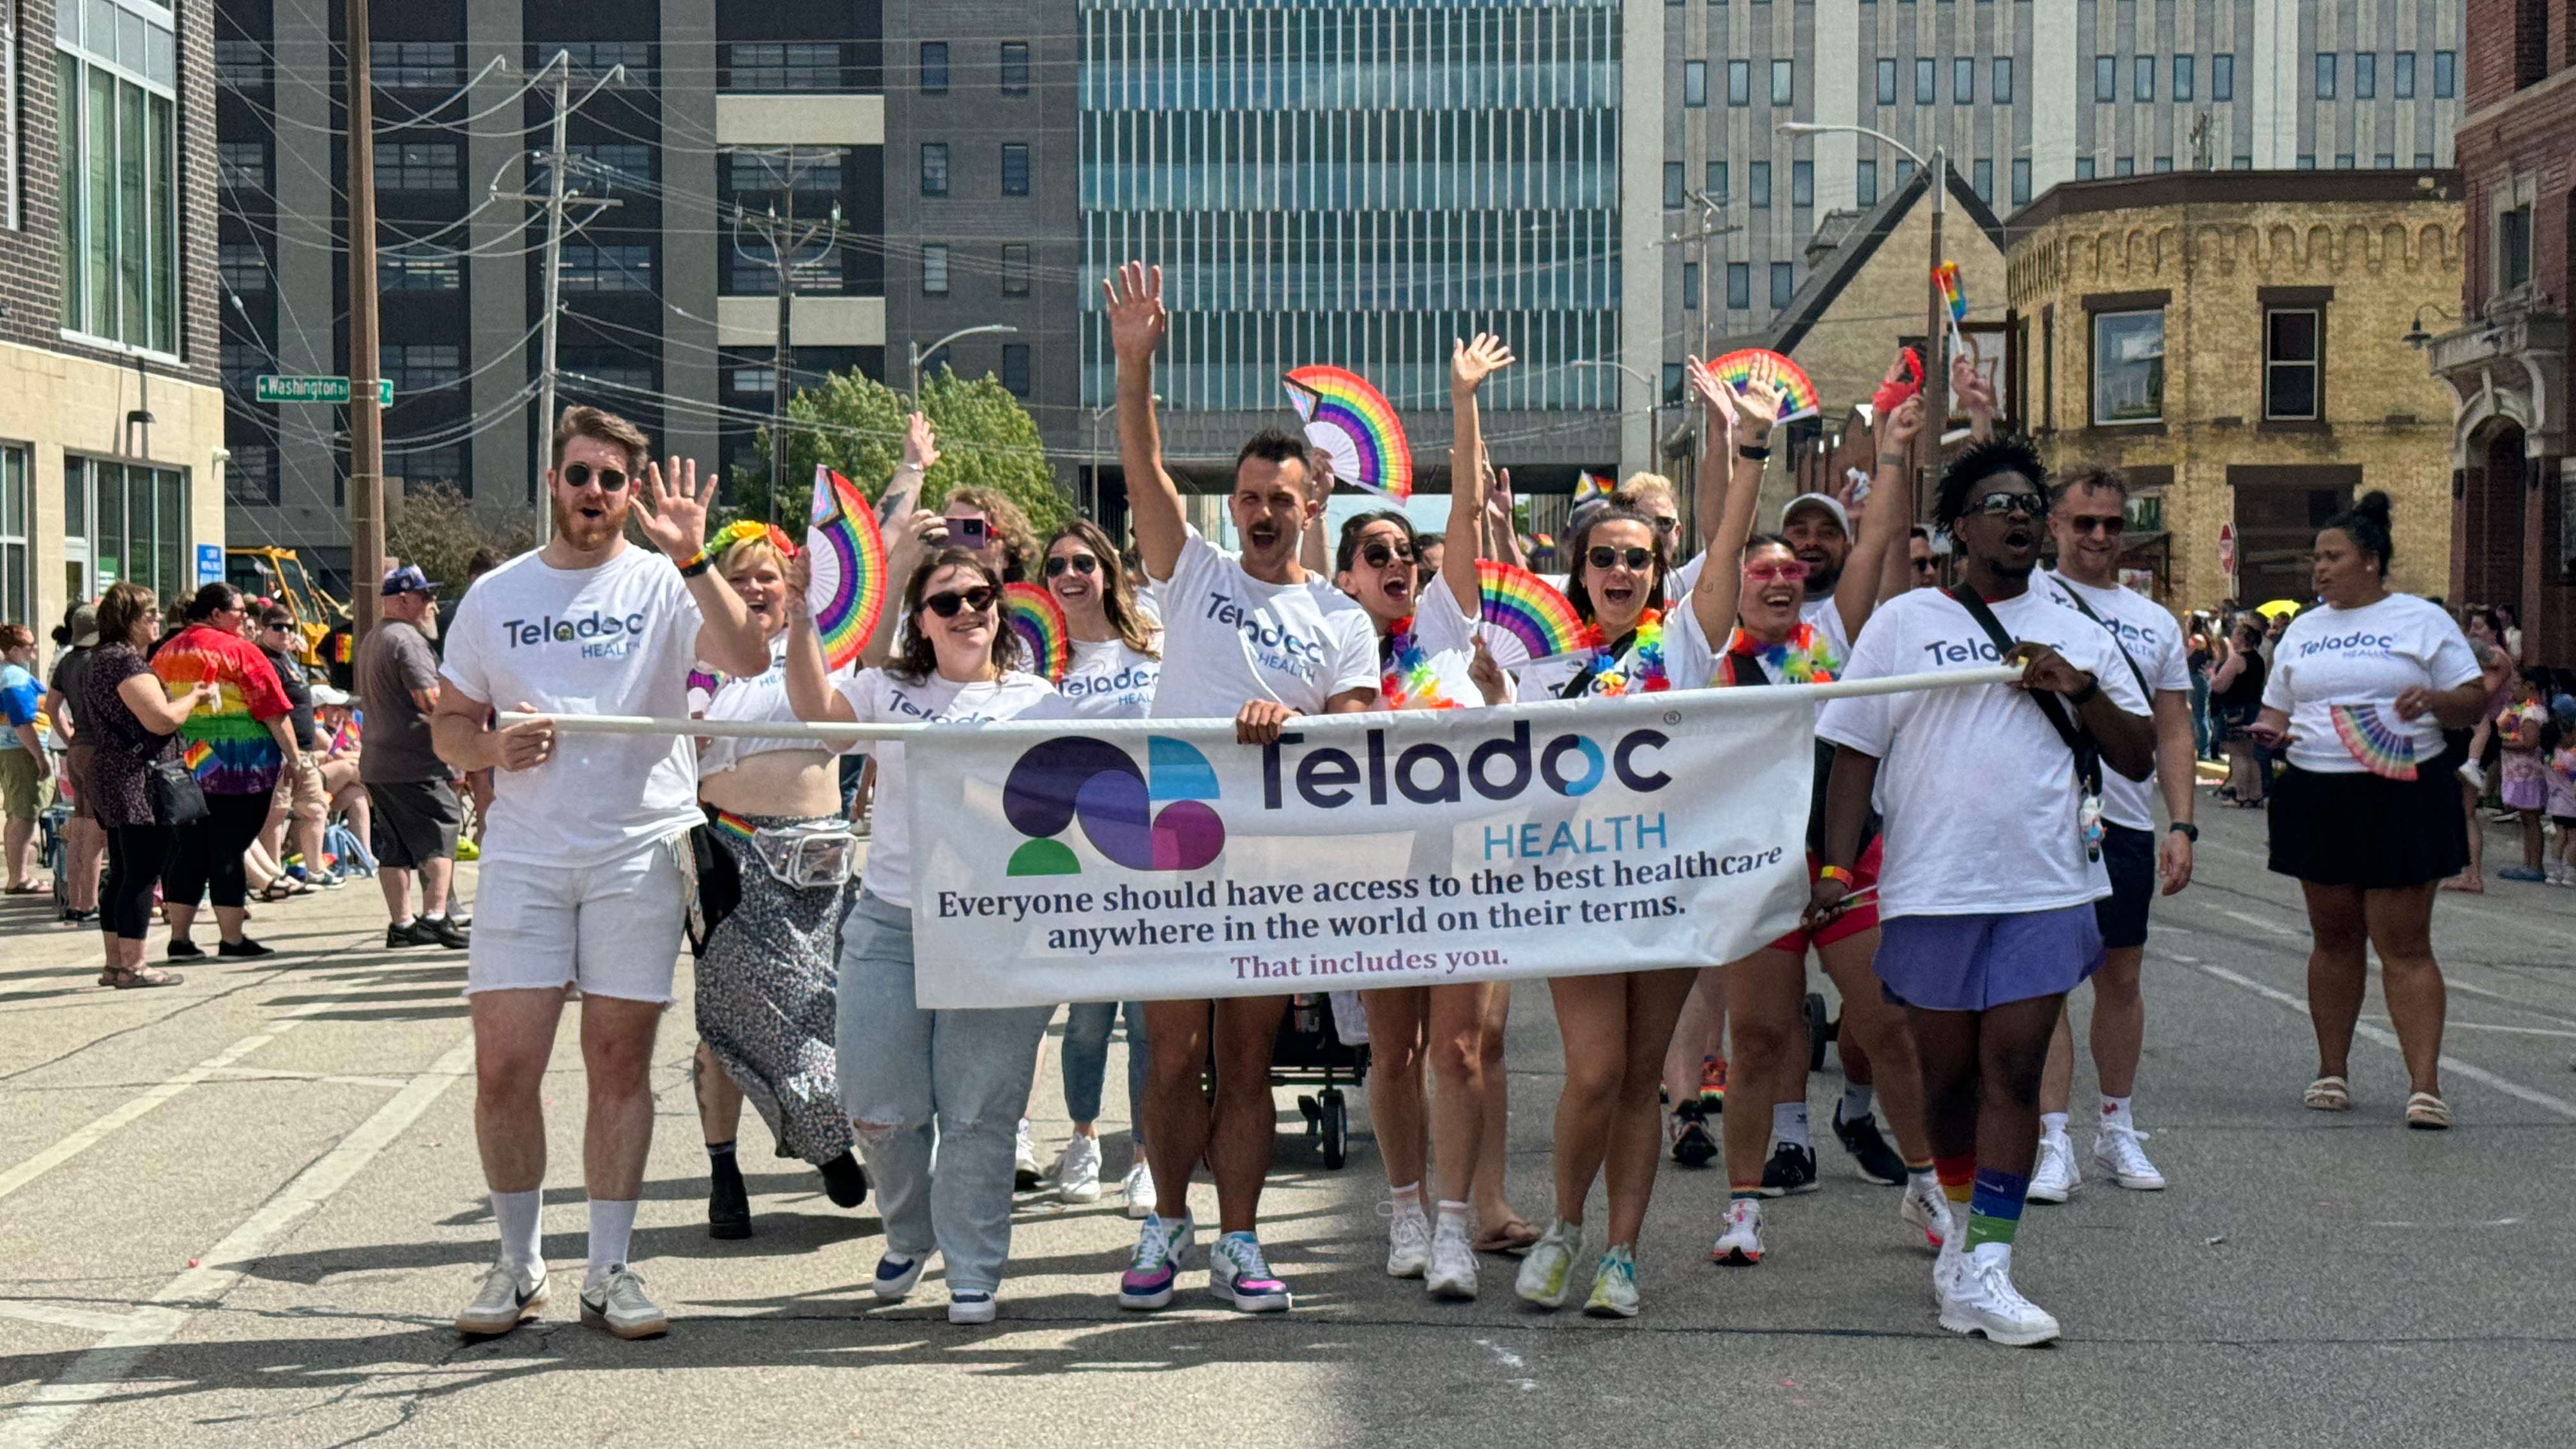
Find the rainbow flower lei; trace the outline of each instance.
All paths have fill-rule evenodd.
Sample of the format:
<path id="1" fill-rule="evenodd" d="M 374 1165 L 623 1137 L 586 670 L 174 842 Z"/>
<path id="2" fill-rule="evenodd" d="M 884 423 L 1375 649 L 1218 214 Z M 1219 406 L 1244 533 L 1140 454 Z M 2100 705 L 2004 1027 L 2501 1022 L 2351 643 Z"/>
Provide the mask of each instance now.
<path id="1" fill-rule="evenodd" d="M 1671 689 L 1664 662 L 1662 612 L 1651 608 L 1643 612 L 1634 632 L 1631 653 L 1635 664 L 1633 684 L 1628 674 L 1617 670 L 1617 659 L 1596 622 L 1587 626 L 1593 651 L 1587 666 L 1593 673 L 1589 693 L 1604 697 L 1618 697 L 1634 692 L 1647 694 Z"/>
<path id="2" fill-rule="evenodd" d="M 1383 707 L 1390 710 L 1415 709 L 1447 709 L 1461 707 L 1441 691 L 1439 678 L 1426 651 L 1416 641 L 1413 630 L 1414 618 L 1409 615 L 1392 623 L 1389 631 L 1390 661 L 1382 676 Z"/>
<path id="3" fill-rule="evenodd" d="M 1781 643 L 1767 645 L 1753 639 L 1740 625 L 1734 630 L 1727 644 L 1724 683 L 1734 684 L 1732 658 L 1738 654 L 1749 654 L 1770 667 L 1784 684 L 1831 683 L 1841 662 L 1833 655 L 1829 637 L 1809 623 L 1800 620 Z"/>

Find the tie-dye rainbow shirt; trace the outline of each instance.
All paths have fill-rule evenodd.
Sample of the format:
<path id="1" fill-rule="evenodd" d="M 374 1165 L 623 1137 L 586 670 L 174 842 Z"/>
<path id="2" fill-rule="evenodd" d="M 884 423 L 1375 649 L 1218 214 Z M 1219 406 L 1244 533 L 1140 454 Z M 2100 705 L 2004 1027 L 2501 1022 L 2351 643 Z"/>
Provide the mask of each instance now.
<path id="1" fill-rule="evenodd" d="M 268 659 L 251 643 L 206 625 L 191 625 L 154 653 L 151 666 L 174 700 L 203 679 L 213 679 L 221 691 L 216 707 L 196 709 L 178 730 L 182 756 L 208 794 L 251 795 L 273 791 L 282 766 L 282 754 L 265 721 L 291 713 L 291 705 Z"/>

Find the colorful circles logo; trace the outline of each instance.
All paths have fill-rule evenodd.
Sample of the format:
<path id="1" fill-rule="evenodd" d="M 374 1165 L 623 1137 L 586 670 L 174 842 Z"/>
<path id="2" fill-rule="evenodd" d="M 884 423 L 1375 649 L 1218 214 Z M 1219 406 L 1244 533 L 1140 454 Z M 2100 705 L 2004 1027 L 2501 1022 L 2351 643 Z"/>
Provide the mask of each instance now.
<path id="1" fill-rule="evenodd" d="M 1193 871 L 1209 865 L 1221 853 L 1225 838 L 1223 822 L 1207 803 L 1219 794 L 1215 774 L 1202 753 L 1178 738 L 1147 736 L 1148 769 L 1141 771 L 1127 751 L 1098 738 L 1070 735 L 1035 745 L 1016 762 L 1004 785 L 1003 811 L 1011 826 L 1030 838 L 1013 853 L 1006 870 L 1009 876 L 1079 874 L 1081 865 L 1070 845 L 1056 838 L 1077 821 L 1092 847 L 1113 863 L 1138 871 Z"/>

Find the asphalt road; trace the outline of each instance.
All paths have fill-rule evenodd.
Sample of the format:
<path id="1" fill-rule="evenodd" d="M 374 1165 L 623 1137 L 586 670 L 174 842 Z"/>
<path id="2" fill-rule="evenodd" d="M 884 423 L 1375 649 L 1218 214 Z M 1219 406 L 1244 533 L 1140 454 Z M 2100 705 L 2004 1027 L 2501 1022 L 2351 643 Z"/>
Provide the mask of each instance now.
<path id="1" fill-rule="evenodd" d="M 2576 992 L 2576 892 L 2500 884 L 2487 899 L 2443 898 L 2435 934 L 2452 990 L 2446 1086 L 2461 1126 L 2444 1136 L 2399 1128 L 2405 1082 L 2374 993 L 2348 1117 L 2300 1109 L 2314 1060 L 2301 1001 L 2306 931 L 2293 891 L 2261 870 L 2259 820 L 2229 810 L 2211 818 L 2197 885 L 2157 909 L 2139 1115 L 2172 1190 L 2139 1195 L 2096 1184 L 2024 1221 L 2016 1280 L 2068 1327 L 2056 1348 L 2012 1351 L 1940 1332 L 1927 1305 L 1928 1257 L 1896 1219 L 1897 1193 L 1858 1182 L 1828 1141 L 1825 1190 L 1772 1207 L 1763 1266 L 1723 1271 L 1705 1256 L 1725 1200 L 1722 1175 L 1666 1167 L 1640 1261 L 1644 1316 L 1615 1324 L 1530 1312 L 1509 1293 L 1509 1265 L 1489 1259 L 1482 1302 L 1446 1306 L 1382 1275 L 1381 1170 L 1364 1134 L 1343 1171 L 1320 1168 L 1287 1091 L 1264 1236 L 1300 1303 L 1287 1317 L 1241 1318 L 1192 1293 L 1160 1316 L 1120 1314 L 1109 1294 L 1134 1232 L 1113 1199 L 1075 1210 L 1026 1196 L 999 1325 L 951 1329 L 936 1277 L 908 1307 L 880 1309 L 860 1289 L 879 1245 L 871 1212 L 834 1210 L 802 1165 L 771 1159 L 756 1124 L 743 1132 L 759 1232 L 746 1243 L 707 1239 L 684 1014 L 663 1035 L 656 1078 L 661 1114 L 634 1257 L 676 1324 L 662 1341 L 622 1344 L 572 1321 L 584 1226 L 577 1179 L 580 1058 L 567 1031 L 549 1089 L 556 1168 L 547 1224 L 559 1295 L 545 1319 L 501 1340 L 464 1344 L 447 1325 L 492 1253 L 471 1138 L 470 1056 L 457 955 L 383 951 L 372 889 L 261 909 L 255 932 L 291 952 L 258 970 L 203 963 L 179 990 L 119 994 L 95 988 L 95 939 L 49 926 L 39 905 L 0 905 L 0 1445 L 846 1441 L 909 1444 L 1641 1444 L 2566 1445 L 2576 1418 Z M 1512 1022 L 1512 1197 L 1542 1217 L 1558 1046 L 1543 987 L 1524 987 Z M 1051 1050 L 1033 1107 L 1049 1152 L 1065 1130 Z M 1811 1083 L 1820 1121 L 1841 1084 L 1831 1065 Z"/>

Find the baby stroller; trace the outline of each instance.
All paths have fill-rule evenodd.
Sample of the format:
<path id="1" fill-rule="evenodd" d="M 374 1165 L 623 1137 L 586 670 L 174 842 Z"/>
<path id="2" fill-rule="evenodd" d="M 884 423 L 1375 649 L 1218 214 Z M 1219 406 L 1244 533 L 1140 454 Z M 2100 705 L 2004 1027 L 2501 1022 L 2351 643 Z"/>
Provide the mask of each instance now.
<path id="1" fill-rule="evenodd" d="M 323 846 L 325 853 L 334 858 L 345 873 L 373 876 L 377 874 L 377 864 L 365 842 L 360 840 L 344 819 L 335 819 L 327 825 Z"/>
<path id="2" fill-rule="evenodd" d="M 1319 1147 L 1324 1167 L 1337 1170 L 1347 1162 L 1348 1120 L 1342 1084 L 1363 1085 L 1371 1056 L 1368 1044 L 1346 1045 L 1336 1026 L 1334 1008 L 1325 993 L 1294 995 L 1274 1043 L 1270 1081 L 1275 1085 L 1313 1085 L 1321 1089 L 1313 1095 L 1300 1095 L 1297 1102 L 1306 1121 L 1306 1138 Z"/>

